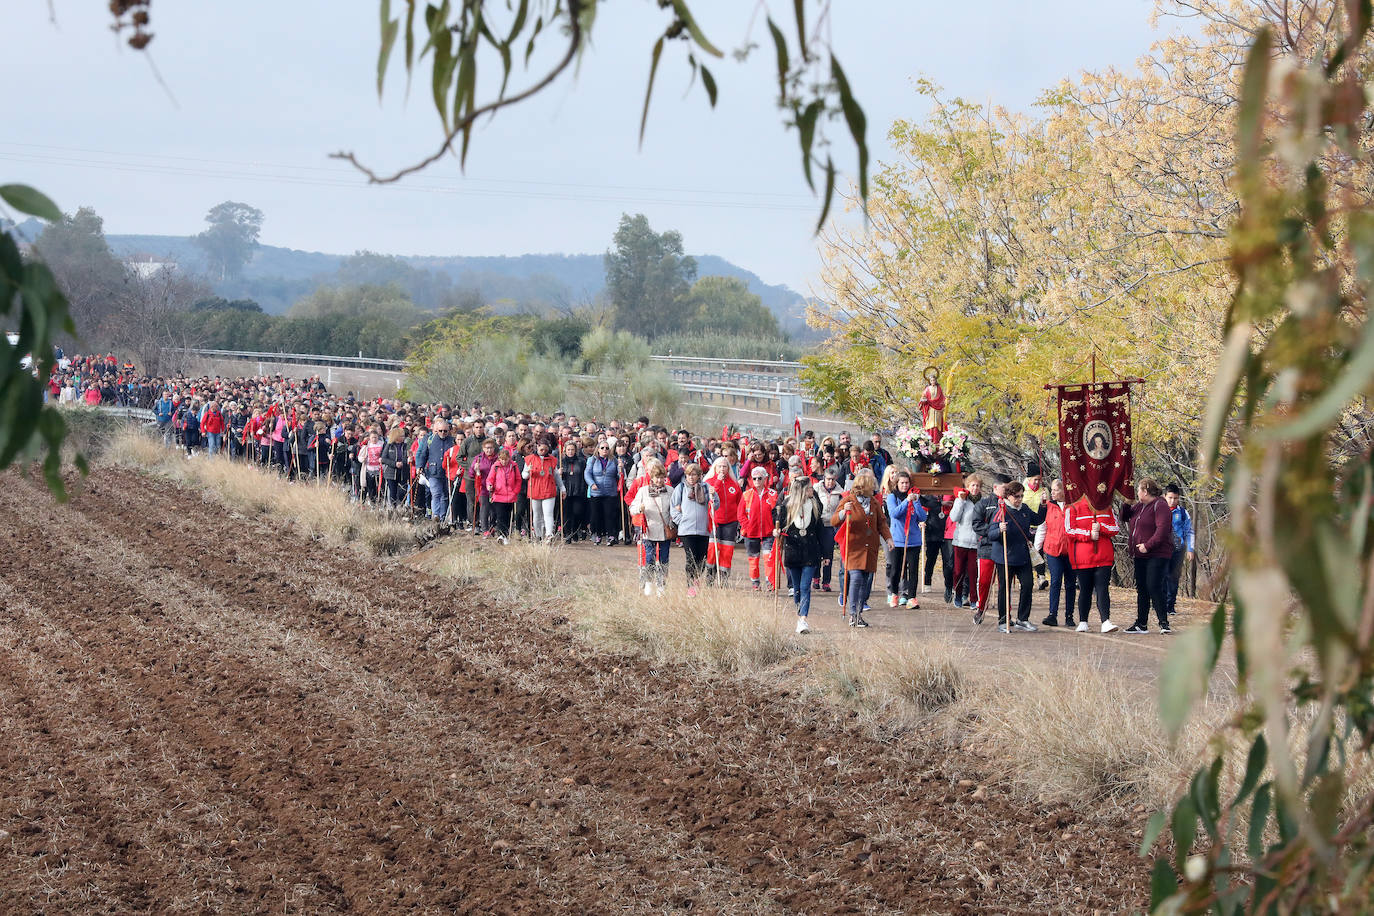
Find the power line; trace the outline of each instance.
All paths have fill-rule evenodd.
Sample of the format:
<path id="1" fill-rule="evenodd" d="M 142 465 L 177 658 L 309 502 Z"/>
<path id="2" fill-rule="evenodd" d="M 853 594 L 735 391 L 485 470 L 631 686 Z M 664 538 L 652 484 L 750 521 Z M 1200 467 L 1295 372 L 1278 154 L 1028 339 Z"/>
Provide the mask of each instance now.
<path id="1" fill-rule="evenodd" d="M 56 156 L 22 152 L 0 153 L 0 160 L 88 168 L 106 168 L 125 172 L 346 188 L 355 190 L 381 188 L 419 192 L 522 199 L 624 203 L 643 203 L 736 209 L 752 209 L 785 212 L 813 212 L 815 203 L 789 204 L 785 201 L 811 201 L 808 196 L 767 192 L 588 184 L 517 179 L 451 179 L 430 175 L 423 184 L 413 182 L 393 185 L 368 185 L 356 179 L 357 173 L 347 168 L 320 166 L 300 166 L 156 154 L 152 156 L 111 151 L 38 144 L 0 142 L 1 147 L 86 154 L 79 156 Z M 724 200 L 668 198 L 649 198 L 634 194 L 576 193 L 577 192 L 641 191 L 653 194 L 686 194 L 736 198 Z M 262 168 L 315 174 L 296 175 L 251 171 Z M 572 189 L 564 192 L 518 190 L 523 187 Z M 177 165 L 157 160 L 191 163 L 198 165 Z M 207 166 L 234 166 L 232 171 Z M 115 160 L 94 158 L 90 156 L 113 156 Z M 511 185 L 515 189 L 482 186 Z M 741 200 L 737 198 L 762 198 L 757 200 Z"/>

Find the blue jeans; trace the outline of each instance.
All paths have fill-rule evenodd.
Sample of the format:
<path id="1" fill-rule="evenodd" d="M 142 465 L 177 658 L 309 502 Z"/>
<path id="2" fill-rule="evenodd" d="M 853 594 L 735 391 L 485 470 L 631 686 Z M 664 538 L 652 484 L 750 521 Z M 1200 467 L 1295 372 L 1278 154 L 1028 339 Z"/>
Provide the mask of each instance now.
<path id="1" fill-rule="evenodd" d="M 449 485 L 444 474 L 426 477 L 431 498 L 431 517 L 440 520 L 446 520 L 449 506 Z"/>
<path id="2" fill-rule="evenodd" d="M 856 569 L 847 570 L 848 584 L 847 606 L 849 616 L 854 617 L 859 616 L 868 600 L 870 595 L 875 575 L 874 573 Z"/>
<path id="3" fill-rule="evenodd" d="M 206 433 L 206 449 L 208 455 L 216 455 L 219 451 L 223 437 L 223 433 Z"/>
<path id="4" fill-rule="evenodd" d="M 1073 622 L 1075 615 L 1075 602 L 1077 591 L 1077 576 L 1071 567 L 1067 556 L 1055 556 L 1046 554 L 1045 558 L 1049 573 L 1049 618 L 1057 620 L 1061 585 L 1064 593 L 1064 618 L 1066 622 Z"/>
<path id="5" fill-rule="evenodd" d="M 812 582 L 816 575 L 817 569 L 814 565 L 802 567 L 785 567 L 789 586 L 793 591 L 793 598 L 799 616 L 804 618 L 808 616 L 812 589 Z"/>
<path id="6" fill-rule="evenodd" d="M 646 583 L 652 580 L 659 588 L 663 587 L 666 581 L 667 567 L 671 542 L 667 540 L 659 541 L 644 539 L 641 543 L 645 559 L 645 565 L 640 568 L 640 583 Z"/>

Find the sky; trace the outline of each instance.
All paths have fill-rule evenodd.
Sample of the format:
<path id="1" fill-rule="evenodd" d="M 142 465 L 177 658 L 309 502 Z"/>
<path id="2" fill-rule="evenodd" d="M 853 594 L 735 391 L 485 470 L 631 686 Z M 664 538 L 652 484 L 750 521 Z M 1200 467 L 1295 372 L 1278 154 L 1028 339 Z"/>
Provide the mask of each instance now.
<path id="1" fill-rule="evenodd" d="M 406 166 L 433 152 L 442 136 L 424 70 L 407 98 L 403 69 L 393 66 L 383 99 L 376 96 L 377 0 L 258 0 L 152 4 L 154 39 L 149 60 L 112 35 L 104 5 L 79 0 L 7 0 L 0 84 L 9 87 L 0 139 L 0 183 L 32 183 L 69 212 L 90 205 L 104 218 L 107 234 L 194 234 L 210 208 L 225 199 L 246 202 L 266 213 L 261 242 L 317 252 L 450 255 L 605 252 L 622 213 L 645 213 L 656 230 L 679 230 L 689 254 L 715 254 L 803 293 L 815 289 L 819 262 L 813 231 L 820 205 L 803 180 L 796 137 L 781 126 L 771 41 L 753 0 L 696 0 L 691 4 L 705 33 L 723 50 L 758 43 L 750 59 L 716 61 L 719 104 L 711 109 L 699 82 L 689 88 L 685 43 L 669 43 L 663 55 L 643 147 L 637 139 L 652 42 L 664 26 L 664 14 L 652 0 L 604 2 L 593 32 L 593 45 L 576 71 L 540 95 L 479 125 L 464 169 L 451 157 L 394 186 L 378 187 L 327 154 L 346 149 L 380 171 Z M 962 3 L 925 0 L 834 0 L 829 23 L 832 44 L 866 113 L 874 172 L 892 153 L 885 134 L 895 118 L 919 119 L 927 110 L 911 84 L 921 76 L 942 85 L 948 95 L 1017 109 L 1031 105 L 1041 90 L 1085 70 L 1131 66 L 1159 36 L 1149 25 L 1150 0 L 984 0 Z M 852 176 L 853 150 L 837 130 L 837 165 Z M 771 0 L 776 20 L 790 25 L 791 3 Z M 479 78 L 478 94 L 495 89 L 495 77 Z"/>

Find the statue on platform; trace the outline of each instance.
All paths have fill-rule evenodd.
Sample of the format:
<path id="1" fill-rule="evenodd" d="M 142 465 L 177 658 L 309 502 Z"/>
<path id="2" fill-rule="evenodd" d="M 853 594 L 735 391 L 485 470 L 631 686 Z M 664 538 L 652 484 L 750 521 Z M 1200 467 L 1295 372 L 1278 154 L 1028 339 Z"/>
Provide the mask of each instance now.
<path id="1" fill-rule="evenodd" d="M 938 446 L 942 435 L 948 428 L 946 420 L 946 396 L 939 382 L 940 373 L 938 368 L 929 365 L 922 374 L 928 384 L 923 391 L 919 404 L 923 420 L 923 428 L 930 436 L 933 444 Z"/>

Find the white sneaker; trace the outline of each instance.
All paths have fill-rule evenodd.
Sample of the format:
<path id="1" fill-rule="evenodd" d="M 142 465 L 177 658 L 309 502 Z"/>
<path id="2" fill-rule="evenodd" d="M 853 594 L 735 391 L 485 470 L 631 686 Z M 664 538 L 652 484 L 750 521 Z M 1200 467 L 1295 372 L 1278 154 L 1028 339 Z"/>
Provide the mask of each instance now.
<path id="1" fill-rule="evenodd" d="M 1101 633 L 1110 633 L 1119 630 L 1120 628 L 1110 620 L 1102 622 L 1101 629 Z"/>
<path id="2" fill-rule="evenodd" d="M 645 596 L 652 596 L 653 592 L 653 587 L 651 583 L 646 582 L 643 587 L 643 589 Z"/>
<path id="3" fill-rule="evenodd" d="M 796 632 L 800 634 L 810 632 L 809 624 L 806 617 L 802 616 L 799 616 L 797 621 Z"/>
<path id="4" fill-rule="evenodd" d="M 664 597 L 664 589 L 660 586 L 656 586 L 655 593 L 657 597 Z"/>
<path id="5" fill-rule="evenodd" d="M 1089 631 L 1089 624 L 1085 621 L 1078 623 L 1075 631 L 1080 633 Z"/>

